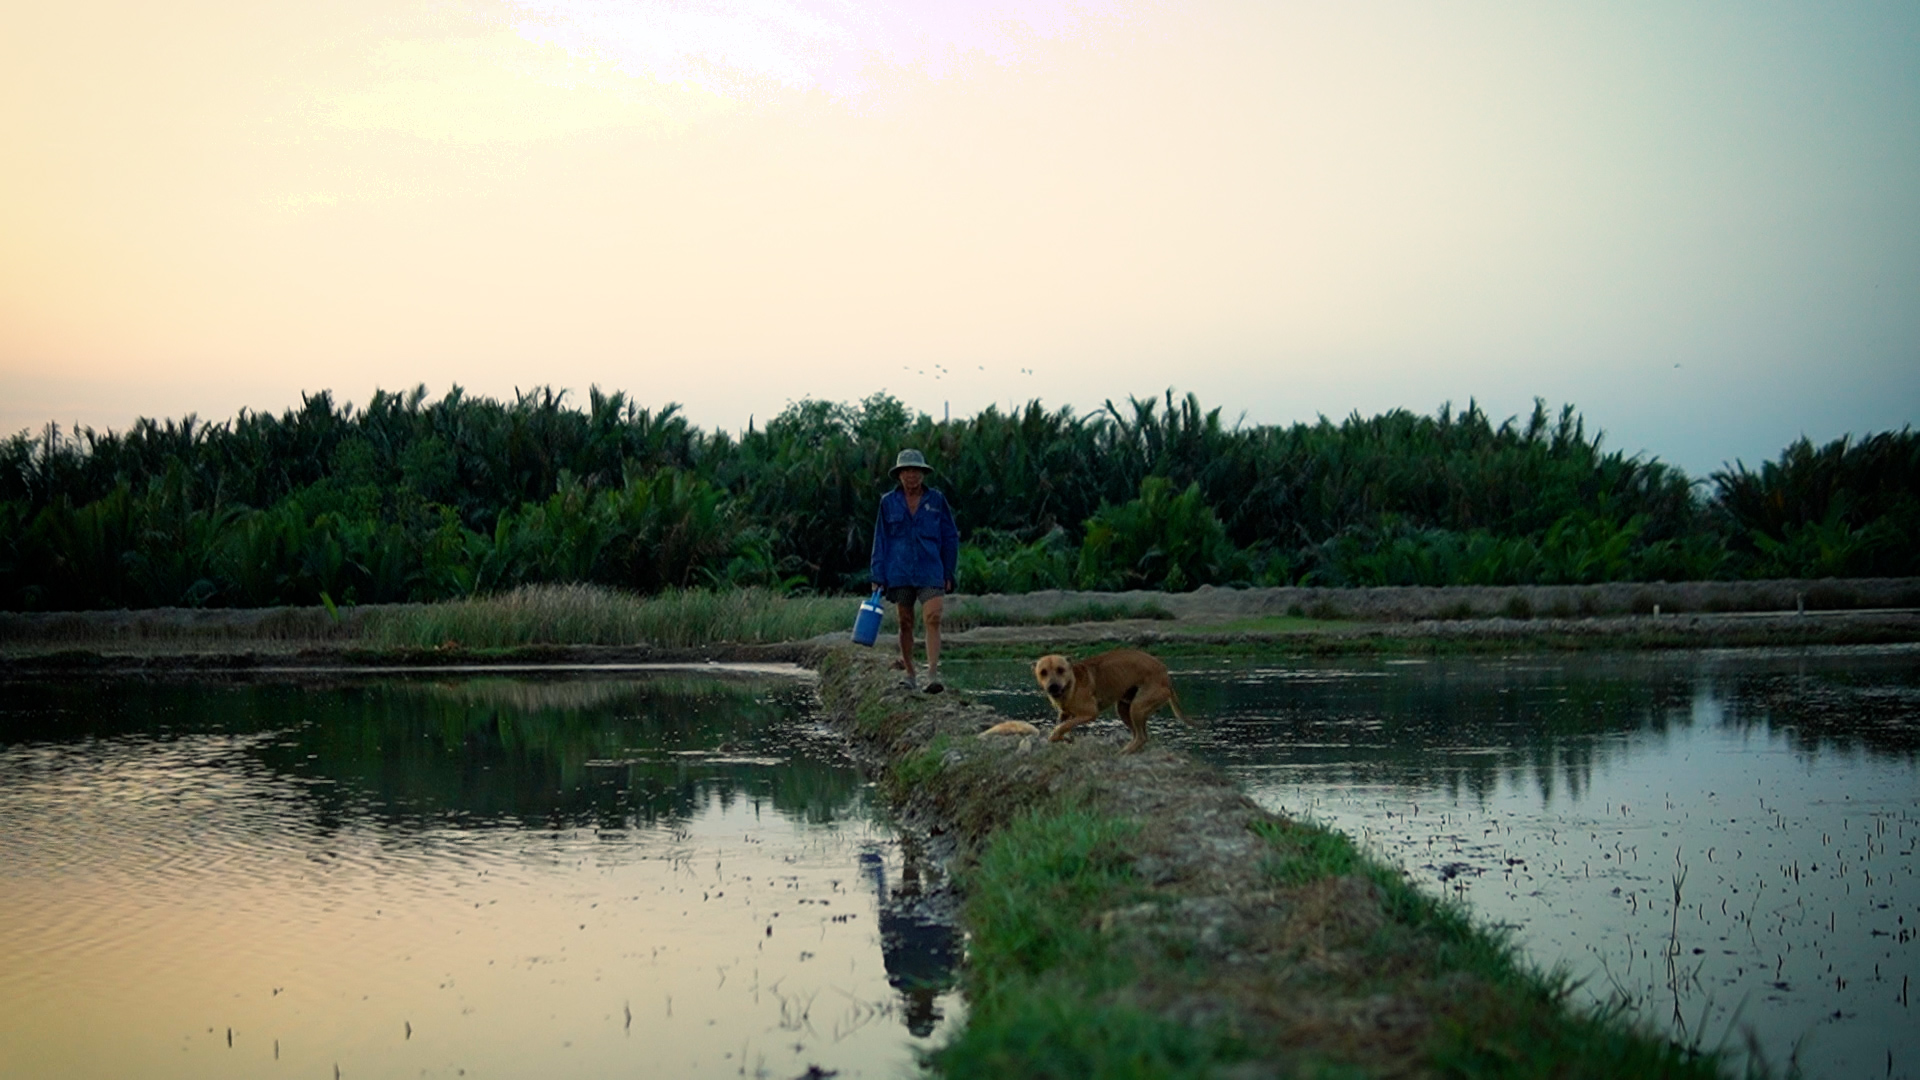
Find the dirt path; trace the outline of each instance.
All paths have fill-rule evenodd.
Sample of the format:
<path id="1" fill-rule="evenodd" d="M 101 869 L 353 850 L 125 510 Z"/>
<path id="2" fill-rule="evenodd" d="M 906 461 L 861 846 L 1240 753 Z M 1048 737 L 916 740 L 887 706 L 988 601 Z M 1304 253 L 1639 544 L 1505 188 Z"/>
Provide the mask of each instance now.
<path id="1" fill-rule="evenodd" d="M 904 690 L 879 654 L 844 646 L 821 658 L 821 699 L 892 795 L 906 824 L 944 852 L 967 894 L 969 1025 L 934 1062 L 946 1075 L 1140 1075 L 1257 1077 L 1306 1075 L 1713 1076 L 1717 1063 L 1568 1005 L 1556 982 L 1525 969 L 1509 949 L 1356 851 L 1345 837 L 1261 810 L 1224 774 L 1160 745 L 1123 757 L 1115 740 L 1088 736 L 1067 744 L 977 734 L 1005 717 L 952 693 L 937 698 Z"/>

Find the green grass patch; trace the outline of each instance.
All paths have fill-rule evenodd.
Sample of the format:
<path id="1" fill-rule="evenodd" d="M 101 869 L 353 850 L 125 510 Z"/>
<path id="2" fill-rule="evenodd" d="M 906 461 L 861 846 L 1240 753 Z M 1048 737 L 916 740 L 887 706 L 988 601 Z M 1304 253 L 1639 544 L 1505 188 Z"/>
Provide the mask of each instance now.
<path id="1" fill-rule="evenodd" d="M 1022 996 L 1016 1009 L 970 1015 L 965 1033 L 928 1057 L 934 1069 L 949 1077 L 1018 1077 L 1033 1080 L 1172 1080 L 1218 1076 L 1221 1064 L 1246 1056 L 1235 1052 L 1236 1041 L 1169 1021 L 1151 1012 L 1118 1004 L 1096 1002 L 1063 979 L 1038 982 L 1031 993 Z"/>
<path id="2" fill-rule="evenodd" d="M 1349 837 L 1339 832 L 1313 825 L 1281 820 L 1258 820 L 1250 827 L 1273 847 L 1274 853 L 1266 865 L 1266 872 L 1281 884 L 1297 885 L 1323 877 L 1351 874 L 1363 864 L 1362 857 Z"/>
<path id="3" fill-rule="evenodd" d="M 1381 906 L 1388 920 L 1374 951 L 1385 954 L 1404 942 L 1390 939 L 1419 937 L 1421 947 L 1429 951 L 1436 972 L 1466 971 L 1498 982 L 1522 976 L 1514 947 L 1504 935 L 1476 928 L 1462 906 L 1420 892 L 1395 870 L 1364 855 L 1347 835 L 1315 823 L 1284 820 L 1261 820 L 1251 826 L 1275 851 L 1265 870 L 1279 883 L 1296 886 L 1327 877 L 1358 875 L 1370 880 L 1379 892 Z"/>
<path id="4" fill-rule="evenodd" d="M 855 711 L 855 726 L 863 735 L 876 736 L 884 731 L 895 715 L 895 711 L 882 699 L 875 698 L 859 704 Z"/>
<path id="5" fill-rule="evenodd" d="M 1429 1063 L 1443 1075 L 1466 1077 L 1721 1077 L 1724 1071 L 1719 1056 L 1678 1046 L 1654 1032 L 1640 1030 L 1617 1012 L 1583 1010 L 1568 1003 L 1574 985 L 1564 970 L 1540 973 L 1525 965 L 1509 935 L 1475 925 L 1463 905 L 1422 893 L 1396 871 L 1368 857 L 1345 835 L 1312 823 L 1264 820 L 1251 827 L 1274 848 L 1265 870 L 1282 885 L 1299 886 L 1327 877 L 1357 875 L 1373 882 L 1385 919 L 1362 946 L 1374 969 L 1408 984 L 1445 989 L 1449 1004 L 1428 1049 Z"/>
<path id="6" fill-rule="evenodd" d="M 902 797 L 905 793 L 925 785 L 943 770 L 945 754 L 953 747 L 953 740 L 946 734 L 937 735 L 924 749 L 907 756 L 897 762 L 889 772 L 887 779 L 891 794 L 896 798 Z"/>
<path id="7" fill-rule="evenodd" d="M 1098 912 L 1131 899 L 1136 889 L 1128 843 L 1138 830 L 1129 824 L 1083 812 L 1034 809 L 1021 814 L 991 839 L 975 868 L 964 878 L 970 924 L 974 927 L 973 955 L 985 981 L 977 988 L 988 1002 L 1003 988 L 1002 979 L 1032 979 L 1067 963 L 1083 971 L 1106 968 L 1110 959 L 1092 920 Z"/>
<path id="8" fill-rule="evenodd" d="M 1137 826 L 1084 811 L 1037 807 L 1022 813 L 994 835 L 963 882 L 968 897 L 966 913 L 972 932 L 967 980 L 970 1008 L 966 1029 L 928 1059 L 943 1075 L 1084 1078 L 1200 1077 L 1213 1074 L 1220 1064 L 1246 1056 L 1235 1040 L 1221 1033 L 1178 1023 L 1114 998 L 1138 974 L 1134 957 L 1113 949 L 1098 925 L 1102 913 L 1140 901 L 1144 893 L 1134 875 L 1130 853 Z"/>
<path id="9" fill-rule="evenodd" d="M 466 648 L 498 648 L 537 644 L 639 645 L 683 647 L 717 643 L 770 643 L 800 640 L 850 626 L 855 605 L 846 597 L 792 597 L 757 587 L 722 591 L 674 590 L 642 597 L 598 585 L 528 585 L 503 594 L 390 611 L 368 612 L 362 641 L 374 647 L 436 648 L 450 642 Z"/>

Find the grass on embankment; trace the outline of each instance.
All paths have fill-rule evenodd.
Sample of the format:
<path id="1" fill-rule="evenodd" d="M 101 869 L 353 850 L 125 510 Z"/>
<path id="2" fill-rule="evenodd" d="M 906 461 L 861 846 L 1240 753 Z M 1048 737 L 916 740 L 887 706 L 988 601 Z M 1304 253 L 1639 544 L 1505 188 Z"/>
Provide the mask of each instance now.
<path id="1" fill-rule="evenodd" d="M 0 613 L 0 647 L 29 651 L 48 648 L 182 651 L 268 649 L 276 651 L 331 645 L 357 650 L 440 650 L 451 643 L 463 650 L 500 651 L 532 646 L 642 646 L 684 648 L 718 644 L 784 644 L 849 631 L 860 599 L 854 596 L 789 595 L 761 588 L 672 590 L 648 596 L 587 584 L 527 585 L 502 594 L 429 604 L 259 609 L 177 609 L 36 614 Z M 1049 611 L 1003 610 L 990 603 L 958 603 L 945 621 L 950 632 L 981 626 L 1046 626 L 1128 619 L 1170 620 L 1174 616 L 1152 600 L 1069 603 Z M 888 639 L 898 632 L 891 604 L 881 633 Z"/>
<path id="2" fill-rule="evenodd" d="M 433 648 L 452 642 L 469 649 L 498 649 L 529 645 L 643 645 L 683 647 L 719 642 L 755 644 L 802 640 L 850 625 L 854 605 L 842 597 L 792 597 L 757 588 L 720 591 L 676 590 L 643 597 L 595 585 L 529 585 L 501 595 L 369 613 L 360 642 L 376 648 Z"/>
<path id="3" fill-rule="evenodd" d="M 943 621 L 949 635 L 978 627 L 1062 627 L 1077 623 L 1119 645 L 1150 636 L 1154 648 L 1170 655 L 1291 652 L 1331 655 L 1501 652 L 1517 648 L 1562 650 L 1801 644 L 1866 644 L 1913 639 L 1912 627 L 1861 625 L 1829 620 L 1742 621 L 1700 629 L 1680 620 L 1595 620 L 1583 622 L 1371 624 L 1275 616 L 1230 623 L 1185 623 L 1151 598 L 1117 601 L 1070 601 L 1038 612 L 960 597 Z M 849 631 L 860 599 L 853 596 L 787 595 L 764 589 L 672 590 L 653 595 L 639 595 L 593 585 L 529 585 L 490 598 L 341 611 L 352 622 L 354 644 L 375 649 L 436 649 L 450 642 L 473 651 L 551 645 L 643 646 L 685 648 L 717 644 L 754 645 L 793 642 Z M 1033 643 L 951 643 L 953 656 L 1037 655 Z M 880 639 L 886 643 L 897 633 L 896 612 L 888 604 Z"/>
<path id="4" fill-rule="evenodd" d="M 948 1076 L 1101 1077 L 1297 1076 L 1712 1077 L 1723 1063 L 1572 1003 L 1566 979 L 1531 971 L 1505 939 L 1475 926 L 1464 910 L 1421 893 L 1337 833 L 1263 812 L 1218 772 L 1156 746 L 1130 758 L 1097 732 L 1067 745 L 973 737 L 999 717 L 984 706 L 902 693 L 877 658 L 840 649 L 822 660 L 822 697 L 884 761 L 883 785 L 898 800 L 944 824 L 959 845 L 969 945 L 967 1024 L 929 1062 Z"/>
<path id="5" fill-rule="evenodd" d="M 649 597 L 595 585 L 531 585 L 494 596 L 431 604 L 300 608 L 0 613 L 0 653 L 29 657 L 61 650 L 98 661 L 105 652 L 191 656 L 339 649 L 369 658 L 385 652 L 423 663 L 452 657 L 575 646 L 637 646 L 672 649 L 799 642 L 848 632 L 859 599 L 853 596 L 787 595 L 764 589 L 672 590 Z M 1252 617 L 1230 621 L 1174 617 L 1165 598 L 1057 595 L 1050 604 L 1013 603 L 1006 598 L 956 597 L 945 618 L 951 656 L 1032 656 L 1058 647 L 1078 653 L 1118 644 L 1145 645 L 1168 655 L 1370 655 L 1752 646 L 1881 644 L 1916 640 L 1920 625 L 1913 616 L 1888 613 L 1826 618 L 1720 619 L 1709 617 L 1368 623 L 1287 616 Z M 1030 631 L 969 643 L 963 631 L 988 627 L 1027 627 Z M 880 633 L 889 641 L 897 631 L 891 604 Z"/>
<path id="6" fill-rule="evenodd" d="M 645 597 L 595 585 L 530 585 L 497 596 L 370 612 L 360 639 L 373 647 L 435 648 L 450 640 L 468 648 L 505 648 L 537 644 L 644 645 L 684 647 L 720 642 L 754 644 L 800 641 L 823 634 L 849 631 L 859 600 L 850 596 L 790 596 L 755 587 L 722 591 L 673 590 Z M 944 619 L 952 632 L 975 626 L 1048 625 L 1128 619 L 1170 619 L 1174 616 L 1155 604 L 1145 603 L 1075 604 L 1048 613 L 1000 612 L 974 604 Z M 894 613 L 889 605 L 882 636 L 897 633 Z"/>

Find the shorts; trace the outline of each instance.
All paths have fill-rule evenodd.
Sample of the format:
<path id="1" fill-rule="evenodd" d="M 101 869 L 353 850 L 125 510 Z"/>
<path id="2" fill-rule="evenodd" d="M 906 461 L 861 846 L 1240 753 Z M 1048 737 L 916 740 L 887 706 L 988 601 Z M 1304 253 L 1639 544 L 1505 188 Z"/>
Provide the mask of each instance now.
<path id="1" fill-rule="evenodd" d="M 893 604 L 911 606 L 917 602 L 923 602 L 942 597 L 945 590 L 939 586 L 908 586 L 890 587 L 884 590 L 884 598 Z"/>

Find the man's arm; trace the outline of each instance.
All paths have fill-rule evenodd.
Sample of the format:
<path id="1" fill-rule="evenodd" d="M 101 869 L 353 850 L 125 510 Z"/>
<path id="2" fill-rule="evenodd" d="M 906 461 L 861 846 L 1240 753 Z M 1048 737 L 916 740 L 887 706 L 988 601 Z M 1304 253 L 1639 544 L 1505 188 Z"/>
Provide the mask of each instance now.
<path id="1" fill-rule="evenodd" d="M 942 516 L 941 555 L 944 573 L 944 585 L 947 591 L 953 591 L 957 582 L 957 564 L 958 538 L 957 525 L 954 520 L 950 504 L 946 503 L 943 496 L 943 505 L 946 511 Z"/>

